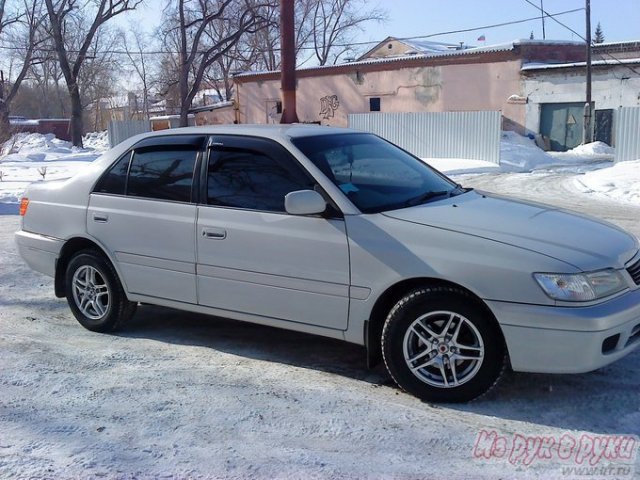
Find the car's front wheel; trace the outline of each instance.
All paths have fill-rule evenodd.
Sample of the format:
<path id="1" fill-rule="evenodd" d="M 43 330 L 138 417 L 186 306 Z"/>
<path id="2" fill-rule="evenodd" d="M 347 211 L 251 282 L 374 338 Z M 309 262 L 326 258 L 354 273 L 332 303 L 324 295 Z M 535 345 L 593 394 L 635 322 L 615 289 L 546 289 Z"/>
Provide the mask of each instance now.
<path id="1" fill-rule="evenodd" d="M 396 303 L 389 314 L 383 327 L 382 340 L 383 357 L 389 372 L 399 386 L 423 400 L 445 402 L 461 402 L 471 400 L 485 393 L 496 383 L 506 364 L 504 341 L 498 327 L 488 313 L 479 305 L 477 300 L 461 289 L 446 287 L 432 287 L 413 290 Z"/>
<path id="2" fill-rule="evenodd" d="M 84 250 L 74 255 L 68 263 L 65 276 L 66 297 L 73 314 L 81 325 L 90 330 L 98 332 L 108 332 L 116 330 L 124 323 L 132 317 L 136 309 L 136 304 L 127 299 L 121 284 L 113 267 L 101 254 L 93 250 Z"/>

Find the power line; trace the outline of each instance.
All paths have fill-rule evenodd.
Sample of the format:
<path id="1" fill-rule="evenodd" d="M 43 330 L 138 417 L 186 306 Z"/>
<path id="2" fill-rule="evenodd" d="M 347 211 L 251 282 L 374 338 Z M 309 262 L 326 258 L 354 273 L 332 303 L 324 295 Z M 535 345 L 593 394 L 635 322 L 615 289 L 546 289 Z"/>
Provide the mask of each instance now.
<path id="1" fill-rule="evenodd" d="M 400 41 L 409 40 L 418 40 L 453 34 L 484 30 L 539 20 L 539 16 L 523 19 L 463 29 L 440 32 L 427 35 L 395 38 Z M 146 55 L 177 54 L 177 51 L 164 50 L 129 51 L 118 49 L 101 50 L 100 53 L 119 55 L 133 55 L 131 56 Z M 354 46 L 375 45 L 381 42 L 381 40 L 373 40 L 375 41 L 357 42 L 353 42 L 346 44 L 334 44 L 335 47 L 345 47 Z M 551 17 L 564 15 L 584 10 L 584 8 L 577 8 L 547 15 Z M 0 45 L 0 50 L 19 51 L 25 50 L 23 47 Z M 54 53 L 57 51 L 52 48 L 38 49 L 38 52 Z M 314 47 L 302 47 L 298 50 L 314 50 Z M 76 50 L 67 50 L 68 53 L 80 53 Z M 240 53 L 250 53 L 248 49 Z M 274 48 L 273 51 L 280 51 L 280 48 Z M 204 50 L 197 53 L 204 53 Z"/>
<path id="2" fill-rule="evenodd" d="M 535 4 L 530 0 L 523 0 L 541 12 L 545 16 L 549 17 L 556 22 L 576 35 L 581 39 L 586 42 L 586 39 L 580 34 L 565 24 L 556 19 L 554 15 L 550 14 L 541 7 Z M 576 10 L 584 10 L 584 8 L 580 8 Z"/>
<path id="3" fill-rule="evenodd" d="M 557 23 L 563 27 L 570 31 L 576 35 L 581 39 L 586 42 L 590 43 L 592 47 L 595 45 L 591 38 L 588 40 L 580 34 L 568 26 L 556 19 L 542 8 L 542 7 L 535 4 L 530 0 L 523 0 L 528 4 L 541 11 L 542 14 L 550 17 Z M 632 67 L 624 63 L 619 59 L 611 54 L 607 52 L 602 52 L 602 54 L 606 55 L 621 65 L 625 67 L 637 75 L 640 75 L 640 73 Z M 577 10 L 584 10 L 584 8 L 581 8 Z"/>

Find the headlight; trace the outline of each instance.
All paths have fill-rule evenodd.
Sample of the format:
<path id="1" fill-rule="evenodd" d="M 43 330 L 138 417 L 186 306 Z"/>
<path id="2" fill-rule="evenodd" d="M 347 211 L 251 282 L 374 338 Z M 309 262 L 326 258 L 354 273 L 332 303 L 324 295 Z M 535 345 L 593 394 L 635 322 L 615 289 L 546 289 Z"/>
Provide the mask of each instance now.
<path id="1" fill-rule="evenodd" d="M 534 277 L 545 293 L 550 297 L 555 300 L 580 302 L 581 301 L 591 301 L 611 295 L 626 288 L 625 280 L 617 270 L 603 270 L 601 271 L 578 274 L 567 274 L 535 273 Z"/>

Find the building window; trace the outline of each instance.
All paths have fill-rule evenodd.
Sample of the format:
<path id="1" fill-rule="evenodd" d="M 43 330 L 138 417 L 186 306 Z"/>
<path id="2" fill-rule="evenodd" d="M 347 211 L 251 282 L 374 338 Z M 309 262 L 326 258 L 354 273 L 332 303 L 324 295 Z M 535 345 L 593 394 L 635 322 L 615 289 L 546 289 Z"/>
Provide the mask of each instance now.
<path id="1" fill-rule="evenodd" d="M 276 104 L 276 112 L 277 114 L 281 114 L 282 112 L 282 103 L 281 101 L 277 101 Z"/>
<path id="2" fill-rule="evenodd" d="M 372 97 L 370 98 L 369 99 L 370 107 L 370 111 L 373 112 L 377 112 L 381 111 L 381 101 L 380 97 Z"/>

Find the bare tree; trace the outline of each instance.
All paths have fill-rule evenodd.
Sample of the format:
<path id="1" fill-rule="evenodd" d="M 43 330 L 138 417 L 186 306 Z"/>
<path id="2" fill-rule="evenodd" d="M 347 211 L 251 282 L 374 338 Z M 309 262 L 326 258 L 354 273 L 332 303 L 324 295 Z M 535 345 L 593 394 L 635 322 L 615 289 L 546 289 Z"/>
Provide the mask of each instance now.
<path id="1" fill-rule="evenodd" d="M 253 0 L 178 0 L 177 11 L 166 13 L 164 23 L 164 43 L 169 45 L 174 44 L 178 53 L 177 57 L 170 56 L 168 60 L 177 61 L 176 76 L 180 101 L 180 126 L 188 126 L 188 112 L 208 70 L 218 59 L 226 55 L 240 40 L 244 35 L 254 33 L 264 26 L 265 20 L 259 13 L 260 4 Z M 213 28 L 218 22 L 232 22 L 236 26 L 232 29 Z"/>
<path id="2" fill-rule="evenodd" d="M 311 27 L 310 39 L 316 58 L 320 65 L 324 65 L 329 62 L 336 63 L 340 57 L 352 49 L 351 45 L 355 31 L 362 30 L 365 23 L 372 21 L 384 21 L 388 18 L 385 11 L 377 9 L 368 9 L 365 0 L 311 0 L 315 2 L 313 20 Z"/>
<path id="3" fill-rule="evenodd" d="M 7 140 L 11 132 L 9 117 L 11 105 L 32 65 L 40 60 L 33 54 L 39 45 L 38 31 L 43 19 L 42 10 L 37 0 L 23 0 L 22 5 L 25 9 L 20 13 L 7 14 L 5 7 L 5 0 L 0 0 L 0 36 L 4 37 L 8 30 L 13 30 L 9 38 L 14 50 L 17 61 L 17 75 L 13 80 L 9 79 L 5 83 L 4 72 L 0 71 L 0 141 Z"/>
<path id="4" fill-rule="evenodd" d="M 51 32 L 60 66 L 66 82 L 70 97 L 71 105 L 71 134 L 73 146 L 82 146 L 83 123 L 82 117 L 83 107 L 79 82 L 80 72 L 88 57 L 89 50 L 100 27 L 114 17 L 127 11 L 134 10 L 143 0 L 95 0 L 91 1 L 96 6 L 94 14 L 88 14 L 85 4 L 80 12 L 79 0 L 45 0 L 50 23 Z M 68 48 L 70 32 L 67 27 L 72 16 L 86 16 L 89 20 L 89 25 L 86 31 L 77 33 L 81 38 L 80 47 L 76 52 Z"/>
<path id="5" fill-rule="evenodd" d="M 149 95 L 152 82 L 149 77 L 150 71 L 150 67 L 148 59 L 145 53 L 149 48 L 150 42 L 148 35 L 133 26 L 129 30 L 131 35 L 122 34 L 123 37 L 122 42 L 130 65 L 141 85 L 142 91 L 142 114 L 145 119 L 149 120 Z"/>

